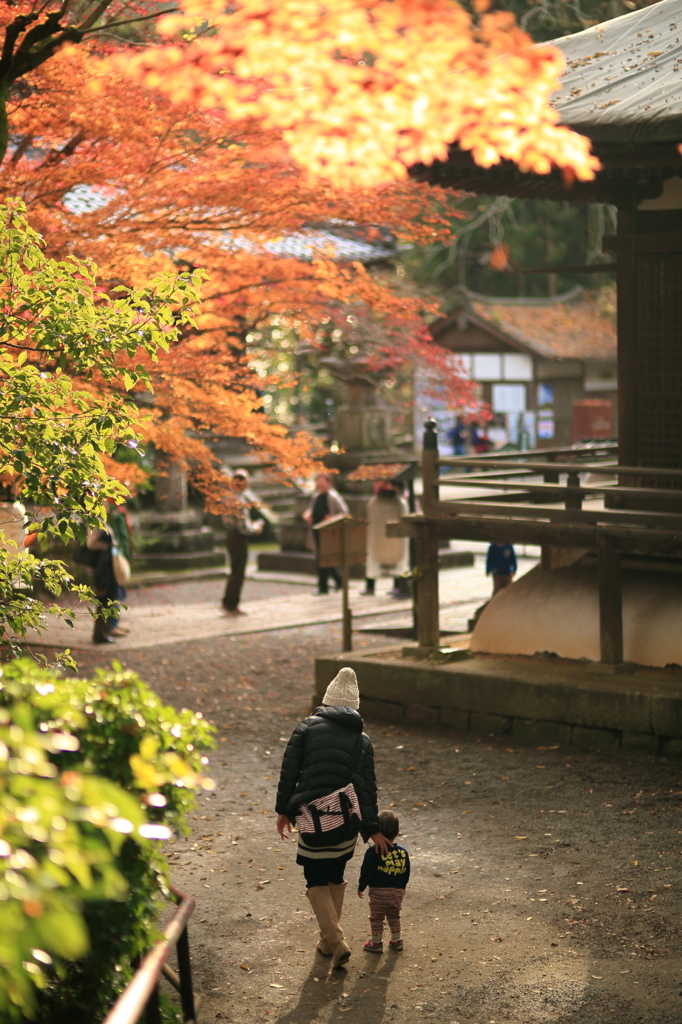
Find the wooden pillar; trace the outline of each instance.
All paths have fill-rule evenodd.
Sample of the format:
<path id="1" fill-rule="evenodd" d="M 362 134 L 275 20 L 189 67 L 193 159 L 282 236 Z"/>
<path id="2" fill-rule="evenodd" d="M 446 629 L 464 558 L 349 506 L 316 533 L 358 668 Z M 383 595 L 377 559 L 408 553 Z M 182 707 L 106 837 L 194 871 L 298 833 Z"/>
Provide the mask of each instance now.
<path id="1" fill-rule="evenodd" d="M 422 464 L 422 482 L 423 486 L 422 507 L 425 515 L 435 514 L 439 495 L 438 484 L 439 474 L 438 457 L 437 426 L 435 420 L 431 419 L 425 423 L 423 439 Z"/>
<path id="2" fill-rule="evenodd" d="M 437 530 L 433 524 L 423 523 L 418 525 L 418 535 L 416 541 L 417 573 L 415 602 L 417 613 L 417 640 L 419 648 L 433 648 L 438 646 L 440 640 L 439 613 L 438 559 L 439 555 Z"/>
<path id="3" fill-rule="evenodd" d="M 607 535 L 600 535 L 598 541 L 599 628 L 600 632 L 600 659 L 602 663 L 614 665 L 623 663 L 622 591 L 621 578 L 621 557 L 613 538 Z"/>
<path id="4" fill-rule="evenodd" d="M 582 507 L 582 495 L 576 492 L 580 485 L 580 481 L 579 472 L 568 473 L 567 484 L 564 503 L 567 510 L 580 510 Z"/>
<path id="5" fill-rule="evenodd" d="M 348 555 L 348 538 L 347 534 L 349 519 L 344 519 L 341 524 L 342 576 L 343 583 L 342 600 L 342 651 L 352 651 L 352 613 L 349 604 L 349 588 L 350 566 Z"/>

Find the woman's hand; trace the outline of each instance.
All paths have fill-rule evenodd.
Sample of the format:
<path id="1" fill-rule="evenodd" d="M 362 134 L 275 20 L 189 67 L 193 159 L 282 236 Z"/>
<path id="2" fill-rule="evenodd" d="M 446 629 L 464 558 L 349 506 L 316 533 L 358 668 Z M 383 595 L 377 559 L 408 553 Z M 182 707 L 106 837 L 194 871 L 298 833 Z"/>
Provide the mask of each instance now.
<path id="1" fill-rule="evenodd" d="M 290 834 L 292 831 L 292 826 L 289 820 L 285 814 L 277 814 L 276 827 L 277 831 L 283 841 L 287 841 L 289 837 L 286 833 L 286 829 Z"/>
<path id="2" fill-rule="evenodd" d="M 373 842 L 375 847 L 381 855 L 387 854 L 392 849 L 393 845 L 380 831 L 370 837 Z"/>

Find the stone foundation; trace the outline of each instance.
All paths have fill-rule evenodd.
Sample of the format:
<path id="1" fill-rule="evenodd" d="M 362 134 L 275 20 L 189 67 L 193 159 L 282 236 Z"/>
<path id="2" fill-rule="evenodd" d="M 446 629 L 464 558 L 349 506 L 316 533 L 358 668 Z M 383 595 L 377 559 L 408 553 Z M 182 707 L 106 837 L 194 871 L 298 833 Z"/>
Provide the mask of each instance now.
<path id="1" fill-rule="evenodd" d="M 385 648 L 370 654 L 351 653 L 317 659 L 314 703 L 318 703 L 328 684 L 343 664 L 356 669 L 361 693 L 361 712 L 366 718 L 431 726 L 441 726 L 488 735 L 505 735 L 512 741 L 675 756 L 682 756 L 682 673 L 678 670 L 636 670 L 629 676 L 605 677 L 590 675 L 590 664 L 551 658 L 497 658 L 481 656 L 447 665 L 437 665 L 400 658 L 400 648 Z"/>

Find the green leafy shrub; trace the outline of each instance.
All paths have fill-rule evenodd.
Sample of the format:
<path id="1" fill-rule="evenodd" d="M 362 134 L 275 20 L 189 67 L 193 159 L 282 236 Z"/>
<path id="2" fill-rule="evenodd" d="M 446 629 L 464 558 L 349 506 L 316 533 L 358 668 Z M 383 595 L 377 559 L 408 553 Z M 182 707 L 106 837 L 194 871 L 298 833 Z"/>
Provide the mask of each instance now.
<path id="1" fill-rule="evenodd" d="M 107 500 L 124 501 L 128 490 L 107 473 L 106 460 L 124 450 L 135 451 L 140 441 L 140 412 L 129 392 L 152 387 L 149 364 L 157 361 L 193 322 L 201 273 L 172 278 L 162 275 L 143 288 L 114 287 L 109 295 L 99 280 L 96 264 L 72 255 L 60 261 L 45 256 L 43 239 L 27 222 L 25 205 L 17 198 L 0 203 L 0 485 L 13 490 L 26 507 L 29 524 L 32 520 L 44 549 L 51 539 L 85 542 L 88 529 L 106 521 Z M 47 607 L 31 595 L 31 584 L 57 597 L 73 583 L 66 565 L 0 545 L 0 642 L 17 656 L 31 630 L 44 631 L 52 616 L 67 616 L 57 603 Z M 80 587 L 73 589 L 84 601 L 90 592 Z"/>
<path id="2" fill-rule="evenodd" d="M 157 935 L 156 916 L 168 894 L 167 868 L 160 841 L 186 829 L 185 815 L 194 803 L 196 789 L 214 787 L 202 774 L 213 731 L 200 714 L 168 707 L 134 674 L 116 665 L 90 679 L 64 678 L 26 658 L 5 665 L 0 680 L 0 1021 L 16 1021 L 37 1015 L 49 1024 L 91 1022 L 102 1018 L 133 973 L 133 963 L 148 950 Z"/>

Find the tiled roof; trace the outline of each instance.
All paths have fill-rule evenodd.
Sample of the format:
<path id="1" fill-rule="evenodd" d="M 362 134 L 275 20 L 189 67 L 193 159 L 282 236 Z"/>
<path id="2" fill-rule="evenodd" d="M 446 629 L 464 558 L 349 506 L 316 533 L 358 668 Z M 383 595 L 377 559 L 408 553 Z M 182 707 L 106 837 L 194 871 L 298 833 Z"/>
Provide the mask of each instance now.
<path id="1" fill-rule="evenodd" d="M 397 250 L 388 246 L 366 241 L 361 238 L 346 237 L 341 224 L 339 233 L 326 229 L 304 229 L 283 235 L 276 240 L 259 242 L 235 232 L 224 232 L 223 243 L 226 249 L 243 250 L 256 254 L 267 253 L 276 257 L 293 258 L 306 262 L 321 258 L 331 259 L 342 262 L 351 261 L 370 263 L 395 257 Z M 64 197 L 63 204 L 69 212 L 77 215 L 93 212 L 106 206 L 114 195 L 113 190 L 105 191 L 83 184 L 73 187 Z"/>
<path id="2" fill-rule="evenodd" d="M 473 294 L 469 295 L 470 309 L 479 318 L 491 324 L 514 341 L 538 355 L 546 358 L 608 361 L 616 359 L 617 336 L 615 323 L 601 312 L 593 296 L 579 289 L 553 299 L 496 299 Z"/>

